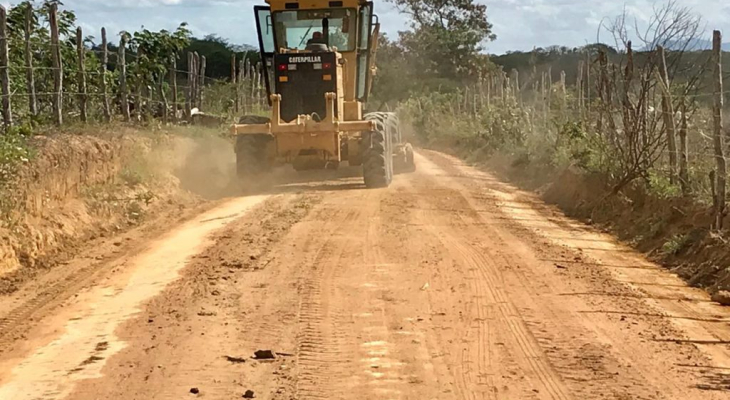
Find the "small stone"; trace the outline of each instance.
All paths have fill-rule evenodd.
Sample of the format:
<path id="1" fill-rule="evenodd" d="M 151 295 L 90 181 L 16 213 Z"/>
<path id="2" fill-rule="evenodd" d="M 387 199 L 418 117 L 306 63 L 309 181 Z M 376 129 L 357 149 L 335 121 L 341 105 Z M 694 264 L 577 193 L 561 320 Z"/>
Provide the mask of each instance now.
<path id="1" fill-rule="evenodd" d="M 245 398 L 250 399 L 255 397 L 254 392 L 251 390 L 246 390 L 242 397 Z"/>
<path id="2" fill-rule="evenodd" d="M 213 311 L 210 311 L 202 310 L 197 313 L 198 316 L 203 316 L 208 317 L 213 316 L 217 316 L 217 313 Z"/>
<path id="3" fill-rule="evenodd" d="M 196 395 L 200 393 L 199 389 L 195 387 L 194 387 L 190 389 L 190 393 Z"/>
<path id="4" fill-rule="evenodd" d="M 228 361 L 235 364 L 236 363 L 244 363 L 246 360 L 244 358 L 240 357 L 230 356 L 227 355 L 223 357 Z"/>

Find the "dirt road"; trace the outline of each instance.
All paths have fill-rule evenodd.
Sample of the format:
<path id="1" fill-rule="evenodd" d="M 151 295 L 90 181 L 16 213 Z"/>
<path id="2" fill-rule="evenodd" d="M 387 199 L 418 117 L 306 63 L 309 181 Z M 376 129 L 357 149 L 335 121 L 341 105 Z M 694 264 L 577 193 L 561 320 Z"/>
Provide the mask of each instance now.
<path id="1" fill-rule="evenodd" d="M 271 195 L 232 199 L 160 233 L 135 236 L 92 266 L 70 265 L 65 276 L 53 276 L 53 281 L 29 286 L 2 301 L 0 313 L 0 399 L 236 399 L 248 395 L 268 399 L 730 399 L 730 312 L 710 302 L 707 296 L 597 231 L 571 221 L 533 197 L 439 153 L 425 152 L 418 157 L 419 172 L 397 177 L 391 189 L 365 191 L 347 169 L 328 180 L 284 185 Z M 253 359 L 256 350 L 272 350 L 274 359 Z"/>

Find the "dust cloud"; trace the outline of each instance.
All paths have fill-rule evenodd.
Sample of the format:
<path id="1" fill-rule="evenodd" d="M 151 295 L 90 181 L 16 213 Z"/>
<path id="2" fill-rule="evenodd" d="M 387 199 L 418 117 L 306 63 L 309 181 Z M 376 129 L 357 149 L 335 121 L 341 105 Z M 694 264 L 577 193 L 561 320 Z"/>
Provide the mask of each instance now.
<path id="1" fill-rule="evenodd" d="M 204 137 L 191 137 L 178 139 L 173 147 L 173 156 L 174 164 L 172 172 L 179 181 L 181 189 L 189 191 L 209 200 L 219 199 L 237 194 L 235 175 L 236 160 L 232 141 L 220 137 L 206 136 Z"/>

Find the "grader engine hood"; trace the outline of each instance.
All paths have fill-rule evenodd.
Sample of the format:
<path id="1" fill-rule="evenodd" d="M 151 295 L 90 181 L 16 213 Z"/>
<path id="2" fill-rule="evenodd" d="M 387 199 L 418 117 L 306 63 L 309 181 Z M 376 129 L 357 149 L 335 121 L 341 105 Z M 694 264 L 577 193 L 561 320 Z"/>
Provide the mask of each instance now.
<path id="1" fill-rule="evenodd" d="M 298 115 L 311 115 L 313 120 L 323 120 L 326 116 L 326 108 L 325 93 L 337 93 L 337 79 L 336 56 L 334 52 L 320 52 L 316 53 L 304 53 L 276 54 L 274 59 L 275 77 L 275 93 L 281 95 L 281 121 L 289 122 L 296 119 Z"/>

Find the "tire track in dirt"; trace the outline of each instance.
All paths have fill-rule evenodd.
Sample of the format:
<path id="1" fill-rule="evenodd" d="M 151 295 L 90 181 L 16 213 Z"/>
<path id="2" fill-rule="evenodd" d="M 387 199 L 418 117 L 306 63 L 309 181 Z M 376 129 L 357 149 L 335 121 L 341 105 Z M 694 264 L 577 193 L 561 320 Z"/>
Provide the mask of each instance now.
<path id="1" fill-rule="evenodd" d="M 473 203 L 465 197 L 469 192 L 460 188 L 454 188 L 452 192 L 443 192 L 447 201 L 428 207 L 452 214 L 454 218 L 438 223 L 442 227 L 439 231 L 455 239 L 447 242 L 467 258 L 471 256 L 475 264 L 482 266 L 480 273 L 483 280 L 492 280 L 490 287 L 509 288 L 496 296 L 498 304 L 507 315 L 519 315 L 522 332 L 512 324 L 511 328 L 524 349 L 526 339 L 532 342 L 532 349 L 538 351 L 544 366 L 550 369 L 554 375 L 567 381 L 562 386 L 562 394 L 581 399 L 622 396 L 634 398 L 653 398 L 654 393 L 633 373 L 625 371 L 604 338 L 600 338 L 577 322 L 575 313 L 567 310 L 564 304 L 553 302 L 557 298 L 550 286 L 552 281 L 546 278 L 540 261 L 532 255 L 530 247 L 511 236 L 510 229 L 499 229 L 503 224 L 494 203 Z M 511 306 L 505 309 L 504 296 L 510 299 Z M 531 354 L 527 348 L 528 359 L 535 361 L 535 354 Z M 447 174 L 436 170 L 432 175 L 438 176 Z M 480 237 L 490 238 L 486 241 L 469 239 Z M 449 180 L 447 186 L 453 185 L 453 181 Z"/>
<path id="2" fill-rule="evenodd" d="M 299 320 L 300 330 L 297 340 L 297 369 L 296 397 L 304 399 L 313 398 L 342 398 L 343 393 L 341 383 L 348 369 L 347 365 L 351 362 L 346 356 L 347 352 L 343 348 L 347 346 L 348 335 L 344 330 L 344 317 L 340 305 L 330 303 L 331 299 L 336 297 L 334 282 L 348 243 L 337 230 L 358 220 L 359 212 L 357 209 L 331 210 L 325 218 L 337 222 L 320 234 L 325 239 L 315 254 L 304 282 L 299 285 Z"/>
<path id="3" fill-rule="evenodd" d="M 411 188 L 407 181 L 397 179 L 388 191 L 372 192 L 362 201 L 367 212 L 369 223 L 362 233 L 362 253 L 363 271 L 359 271 L 362 295 L 366 300 L 360 306 L 367 317 L 362 317 L 357 332 L 361 337 L 360 350 L 363 369 L 361 384 L 355 389 L 375 398 L 394 399 L 418 397 L 417 393 L 426 396 L 438 388 L 429 389 L 429 385 L 437 381 L 429 353 L 422 340 L 425 335 L 415 324 L 407 330 L 402 327 L 404 323 L 412 320 L 412 316 L 402 317 L 410 311 L 410 307 L 397 306 L 403 301 L 397 292 L 397 282 L 407 282 L 403 274 L 415 260 L 412 252 L 419 241 L 428 242 L 427 238 L 416 238 L 401 229 L 412 216 L 404 212 L 404 202 L 402 196 Z M 417 383 L 420 387 L 413 387 Z"/>
<path id="4" fill-rule="evenodd" d="M 466 203 L 459 192 L 441 187 L 442 192 L 437 196 L 431 196 L 424 206 L 431 210 L 439 210 L 439 212 L 431 211 L 426 219 L 435 222 L 428 226 L 430 233 L 441 241 L 445 249 L 453 253 L 455 259 L 466 263 L 473 278 L 472 284 L 476 292 L 473 298 L 477 316 L 476 321 L 476 371 L 471 368 L 473 363 L 470 351 L 462 351 L 460 370 L 464 372 L 455 376 L 460 385 L 462 396 L 466 398 L 475 398 L 475 393 L 486 393 L 491 398 L 497 398 L 497 390 L 493 376 L 496 371 L 491 355 L 494 344 L 487 316 L 497 317 L 491 321 L 504 328 L 522 355 L 515 360 L 524 369 L 530 369 L 538 379 L 541 389 L 536 392 L 523 394 L 521 398 L 532 397 L 536 393 L 545 392 L 553 399 L 571 399 L 569 392 L 543 352 L 539 344 L 529 332 L 517 309 L 502 288 L 504 283 L 493 259 L 489 258 L 467 243 L 469 239 L 466 235 L 473 223 L 482 221 L 465 221 L 462 217 L 462 212 L 455 208 Z M 436 187 L 441 186 L 437 180 L 430 176 L 425 186 Z M 444 211 L 448 215 L 455 211 L 458 219 L 444 219 Z M 495 309 L 496 314 L 492 315 L 484 309 L 490 310 Z M 473 212 L 472 208 L 468 205 L 463 209 Z"/>
<path id="5" fill-rule="evenodd" d="M 457 258 L 463 260 L 479 272 L 475 278 L 477 289 L 477 299 L 485 295 L 488 303 L 495 304 L 498 311 L 500 324 L 505 326 L 521 354 L 520 361 L 527 364 L 529 369 L 537 376 L 544 391 L 553 399 L 570 399 L 569 392 L 562 382 L 560 377 L 553 369 L 538 343 L 527 329 L 519 311 L 500 288 L 502 286 L 496 279 L 499 275 L 494 267 L 494 262 L 469 245 L 463 244 L 461 235 L 447 234 L 442 231 L 438 233 L 446 248 L 453 249 L 457 252 Z M 480 368 L 475 375 L 477 379 L 492 372 L 483 368 L 490 365 L 489 359 L 481 355 L 480 360 Z M 489 343 L 489 339 L 482 334 L 480 343 Z M 477 308 L 484 309 L 482 305 L 478 303 Z M 484 327 L 480 322 L 480 328 Z M 481 333 L 485 329 L 480 329 Z"/>
<path id="6" fill-rule="evenodd" d="M 513 287 L 532 287 L 526 290 L 513 292 L 513 298 L 521 303 L 531 293 L 544 293 L 542 300 L 555 306 L 521 310 L 530 323 L 535 337 L 547 349 L 546 354 L 573 392 L 587 398 L 602 394 L 610 397 L 646 399 L 667 398 L 725 398 L 718 392 L 702 391 L 702 384 L 689 385 L 699 376 L 673 367 L 688 362 L 703 366 L 709 362 L 697 351 L 688 351 L 686 346 L 671 347 L 651 339 L 676 334 L 678 320 L 649 318 L 653 315 L 667 314 L 659 310 L 674 310 L 669 315 L 683 314 L 677 308 L 695 309 L 684 314 L 701 316 L 697 312 L 705 303 L 670 300 L 678 296 L 661 295 L 656 298 L 624 281 L 662 281 L 660 268 L 623 269 L 622 265 L 650 265 L 647 261 L 629 251 L 615 247 L 611 238 L 602 238 L 586 230 L 577 230 L 574 223 L 549 210 L 538 200 L 515 199 L 521 192 L 480 173 L 475 172 L 446 156 L 429 153 L 449 178 L 449 186 L 462 193 L 471 207 L 482 203 L 478 199 L 488 194 L 497 208 L 478 213 L 486 228 L 503 226 L 507 229 L 487 229 L 487 235 L 493 236 L 496 244 L 483 250 L 494 253 L 500 268 L 517 267 L 509 269 L 515 278 L 507 283 Z M 566 346 L 566 335 L 559 333 L 560 328 L 583 333 L 574 337 Z M 570 347 L 582 351 L 580 357 L 571 356 Z M 720 347 L 709 345 L 713 360 Z M 677 284 L 675 290 L 685 294 L 689 289 Z M 650 292 L 662 292 L 650 284 L 647 288 Z M 602 310 L 617 310 L 614 314 L 604 314 Z M 586 247 L 584 239 L 596 245 Z M 707 388 L 716 387 L 716 379 Z M 648 277 L 636 279 L 647 272 Z M 624 272 L 633 278 L 623 277 Z M 604 263 L 600 259 L 612 259 Z"/>
<path id="7" fill-rule="evenodd" d="M 622 371 L 619 378 L 620 363 L 608 347 L 598 344 L 606 342 L 576 322 L 573 312 L 564 312 L 562 305 L 552 303 L 555 296 L 545 275 L 536 274 L 535 267 L 540 266 L 540 261 L 531 255 L 531 248 L 510 235 L 509 229 L 495 229 L 494 222 L 499 220 L 499 210 L 490 205 L 488 209 L 482 210 L 466 196 L 471 194 L 459 187 L 452 203 L 461 205 L 460 209 L 469 211 L 457 213 L 457 224 L 466 230 L 475 226 L 482 226 L 482 235 L 490 237 L 490 245 L 478 243 L 471 247 L 478 253 L 486 255 L 492 273 L 502 275 L 501 271 L 511 278 L 506 281 L 501 277 L 502 286 L 512 287 L 509 296 L 520 304 L 519 312 L 529 335 L 540 348 L 544 349 L 544 356 L 558 375 L 569 381 L 571 393 L 582 399 L 629 396 L 633 398 L 653 398 L 653 391 L 645 389 L 645 383 L 638 379 L 635 372 Z M 442 174 L 454 177 L 455 171 L 447 170 Z M 537 293 L 541 293 L 540 300 L 536 300 Z"/>

